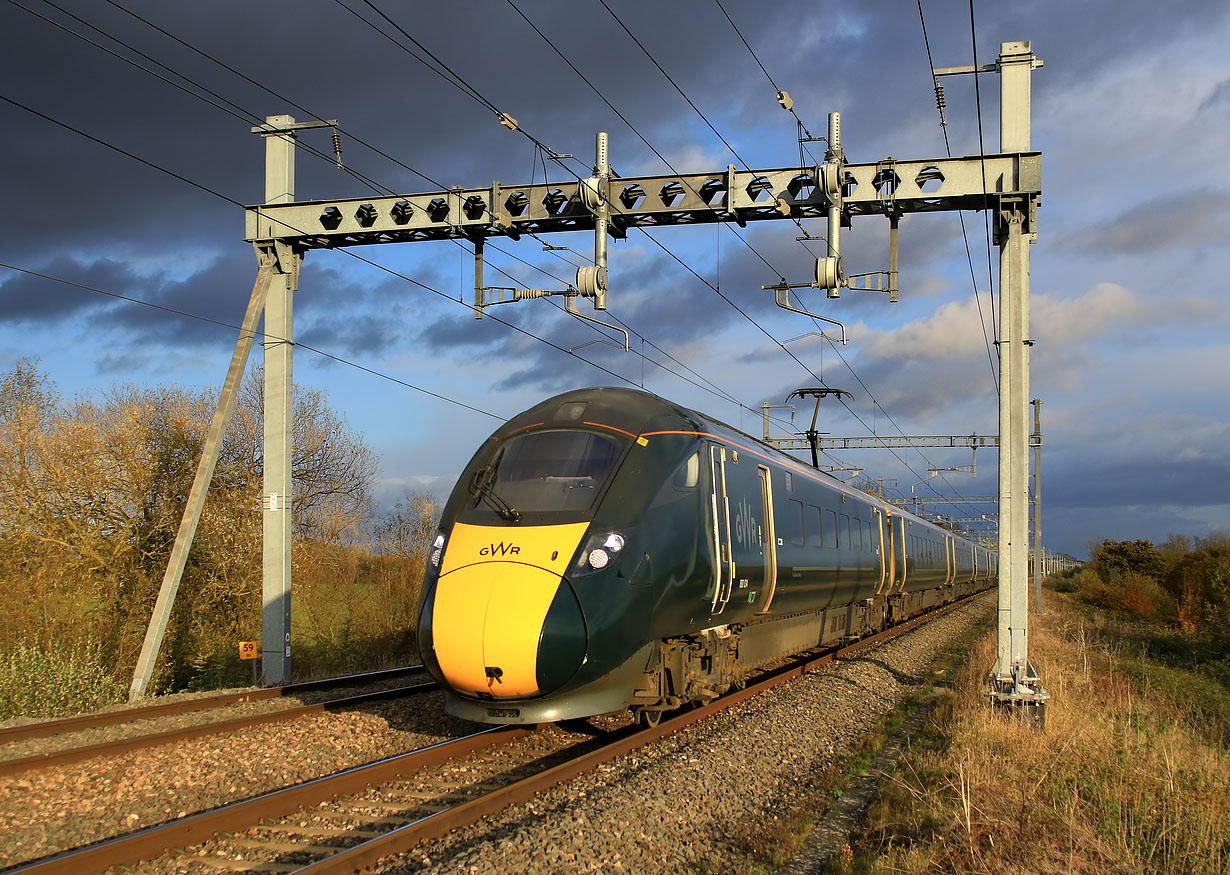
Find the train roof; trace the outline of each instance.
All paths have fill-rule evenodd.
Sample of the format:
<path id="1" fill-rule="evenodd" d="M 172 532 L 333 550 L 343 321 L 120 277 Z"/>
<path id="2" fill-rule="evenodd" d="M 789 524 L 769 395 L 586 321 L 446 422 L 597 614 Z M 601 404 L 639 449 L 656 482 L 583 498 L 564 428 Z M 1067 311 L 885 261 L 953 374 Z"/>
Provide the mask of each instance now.
<path id="1" fill-rule="evenodd" d="M 974 542 L 898 506 L 847 485 L 836 478 L 805 463 L 722 421 L 682 406 L 644 390 L 624 387 L 593 387 L 568 391 L 547 399 L 512 418 L 491 436 L 496 439 L 506 438 L 518 432 L 541 427 L 570 427 L 585 426 L 612 429 L 634 439 L 659 434 L 691 434 L 718 439 L 866 503 L 873 504 L 893 515 L 898 515 L 985 549 Z"/>

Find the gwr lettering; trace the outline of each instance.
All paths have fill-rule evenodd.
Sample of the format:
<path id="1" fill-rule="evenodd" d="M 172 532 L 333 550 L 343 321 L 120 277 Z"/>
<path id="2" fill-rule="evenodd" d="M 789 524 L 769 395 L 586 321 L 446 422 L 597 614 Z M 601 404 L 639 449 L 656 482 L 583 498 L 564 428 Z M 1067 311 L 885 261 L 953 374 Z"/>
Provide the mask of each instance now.
<path id="1" fill-rule="evenodd" d="M 520 551 L 520 547 L 510 544 L 507 545 L 502 542 L 498 544 L 491 544 L 480 549 L 479 553 L 483 556 L 493 556 L 498 555 L 502 556 L 509 555 L 519 555 Z"/>

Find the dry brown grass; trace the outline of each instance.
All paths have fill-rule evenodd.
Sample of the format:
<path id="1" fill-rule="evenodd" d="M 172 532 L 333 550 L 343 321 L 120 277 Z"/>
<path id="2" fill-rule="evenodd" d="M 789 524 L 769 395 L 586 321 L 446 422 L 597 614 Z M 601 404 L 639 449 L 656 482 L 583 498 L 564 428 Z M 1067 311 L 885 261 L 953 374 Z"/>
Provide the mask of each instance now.
<path id="1" fill-rule="evenodd" d="M 984 675 L 994 658 L 994 632 L 980 641 L 957 676 L 951 697 L 935 711 L 926 737 L 915 744 L 880 797 L 865 828 L 852 841 L 853 852 L 832 867 L 836 873 L 1108 873 L 1230 873 L 1230 757 L 1221 738 L 1196 722 L 1170 678 L 1155 682 L 1148 667 L 1092 640 L 1067 595 L 1048 595 L 1048 615 L 1031 618 L 1031 657 L 1052 696 L 1045 732 L 1031 731 L 992 708 L 983 699 Z"/>

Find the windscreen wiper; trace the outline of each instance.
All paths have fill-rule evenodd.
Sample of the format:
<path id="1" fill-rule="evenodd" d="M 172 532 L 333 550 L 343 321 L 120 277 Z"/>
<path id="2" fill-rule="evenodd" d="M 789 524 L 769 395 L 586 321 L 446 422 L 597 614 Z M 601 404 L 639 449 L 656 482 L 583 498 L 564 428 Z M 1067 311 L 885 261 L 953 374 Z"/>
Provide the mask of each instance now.
<path id="1" fill-rule="evenodd" d="M 506 501 L 494 492 L 495 471 L 491 466 L 484 466 L 476 471 L 469 487 L 469 491 L 487 504 L 503 518 L 509 521 L 518 522 L 521 517 L 520 513 Z"/>

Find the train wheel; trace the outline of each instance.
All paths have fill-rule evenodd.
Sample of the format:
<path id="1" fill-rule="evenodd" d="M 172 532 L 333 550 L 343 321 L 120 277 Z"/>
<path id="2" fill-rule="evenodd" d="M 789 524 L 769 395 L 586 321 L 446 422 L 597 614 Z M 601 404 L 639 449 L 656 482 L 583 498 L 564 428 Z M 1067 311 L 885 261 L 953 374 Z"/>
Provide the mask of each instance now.
<path id="1" fill-rule="evenodd" d="M 661 720 L 662 710 L 641 707 L 635 711 L 635 717 L 638 728 L 643 729 L 649 729 L 658 726 Z"/>

